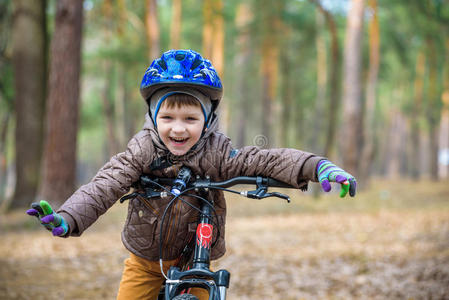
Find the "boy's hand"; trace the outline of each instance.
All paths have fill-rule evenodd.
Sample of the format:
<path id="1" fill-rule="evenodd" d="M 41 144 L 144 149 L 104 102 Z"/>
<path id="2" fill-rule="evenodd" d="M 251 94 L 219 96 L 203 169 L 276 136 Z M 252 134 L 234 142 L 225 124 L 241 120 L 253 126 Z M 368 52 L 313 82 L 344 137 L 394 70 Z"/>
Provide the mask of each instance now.
<path id="1" fill-rule="evenodd" d="M 330 182 L 336 182 L 341 184 L 341 188 L 340 197 L 345 197 L 349 190 L 350 197 L 354 197 L 356 193 L 356 181 L 353 176 L 329 161 L 327 160 L 320 160 L 317 166 L 317 173 L 318 179 L 321 184 L 322 188 L 325 192 L 330 192 L 331 188 Z"/>
<path id="2" fill-rule="evenodd" d="M 53 236 L 64 236 L 68 231 L 68 225 L 64 218 L 60 215 L 54 212 L 49 203 L 44 200 L 42 200 L 38 203 L 35 202 L 31 204 L 31 209 L 27 210 L 26 214 L 37 217 L 41 223 L 47 230 L 52 231 Z"/>

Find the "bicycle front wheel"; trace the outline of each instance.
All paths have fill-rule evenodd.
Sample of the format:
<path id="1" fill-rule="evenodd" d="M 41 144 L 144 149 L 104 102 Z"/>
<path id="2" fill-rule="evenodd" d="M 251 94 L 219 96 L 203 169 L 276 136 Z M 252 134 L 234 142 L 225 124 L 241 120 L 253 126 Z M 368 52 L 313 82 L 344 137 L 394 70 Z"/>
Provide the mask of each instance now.
<path id="1" fill-rule="evenodd" d="M 183 295 L 179 295 L 173 298 L 173 300 L 200 300 L 197 297 L 191 294 L 181 294 Z"/>

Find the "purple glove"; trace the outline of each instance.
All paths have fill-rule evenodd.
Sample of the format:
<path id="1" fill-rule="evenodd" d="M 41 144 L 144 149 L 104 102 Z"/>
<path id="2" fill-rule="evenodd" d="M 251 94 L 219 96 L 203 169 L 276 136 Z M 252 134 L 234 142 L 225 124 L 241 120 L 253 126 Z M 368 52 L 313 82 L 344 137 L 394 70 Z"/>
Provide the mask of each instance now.
<path id="1" fill-rule="evenodd" d="M 356 181 L 354 177 L 328 160 L 321 160 L 317 165 L 317 173 L 318 179 L 321 184 L 322 188 L 325 192 L 330 192 L 331 188 L 330 182 L 340 183 L 342 188 L 340 193 L 340 197 L 345 197 L 349 190 L 350 197 L 354 197 L 356 193 Z"/>
<path id="2" fill-rule="evenodd" d="M 43 226 L 48 230 L 52 232 L 54 236 L 64 236 L 68 231 L 68 225 L 64 218 L 60 215 L 54 212 L 49 203 L 42 199 L 39 203 L 32 203 L 31 208 L 25 212 L 29 215 L 37 217 Z"/>

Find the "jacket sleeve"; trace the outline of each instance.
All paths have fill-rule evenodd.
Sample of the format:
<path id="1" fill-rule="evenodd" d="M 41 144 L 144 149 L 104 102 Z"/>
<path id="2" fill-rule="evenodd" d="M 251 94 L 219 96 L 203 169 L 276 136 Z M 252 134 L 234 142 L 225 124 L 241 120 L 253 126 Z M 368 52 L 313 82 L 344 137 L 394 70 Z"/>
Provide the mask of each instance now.
<path id="1" fill-rule="evenodd" d="M 248 146 L 238 149 L 233 149 L 230 139 L 226 139 L 220 143 L 222 159 L 221 168 L 221 174 L 227 179 L 237 176 L 263 176 L 270 177 L 289 184 L 297 188 L 305 187 L 308 181 L 317 181 L 316 167 L 318 162 L 324 158 L 311 153 L 299 150 L 287 148 L 262 149 L 255 146 Z"/>
<path id="2" fill-rule="evenodd" d="M 149 165 L 150 160 L 154 152 L 154 150 L 149 133 L 144 130 L 135 135 L 128 144 L 126 151 L 113 156 L 98 172 L 92 180 L 87 184 L 82 186 L 60 207 L 58 211 L 67 221 L 69 225 L 69 235 L 74 236 L 79 236 L 117 201 L 119 197 L 126 193 L 133 182 L 137 180 L 142 173 L 145 165 Z"/>

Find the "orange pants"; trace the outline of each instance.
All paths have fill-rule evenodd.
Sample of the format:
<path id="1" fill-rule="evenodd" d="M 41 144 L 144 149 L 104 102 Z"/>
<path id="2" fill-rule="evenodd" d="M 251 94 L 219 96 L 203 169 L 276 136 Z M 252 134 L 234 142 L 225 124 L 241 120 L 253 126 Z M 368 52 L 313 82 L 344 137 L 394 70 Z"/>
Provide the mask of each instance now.
<path id="1" fill-rule="evenodd" d="M 117 299 L 122 300 L 136 299 L 156 300 L 165 278 L 161 273 L 160 268 L 159 261 L 150 261 L 130 253 L 130 257 L 125 260 L 125 265 L 120 284 Z M 208 291 L 200 288 L 192 288 L 190 293 L 196 296 L 201 300 L 208 300 L 209 298 Z M 167 274 L 168 269 L 175 264 L 178 260 L 172 260 L 170 261 L 164 261 L 164 273 Z"/>

